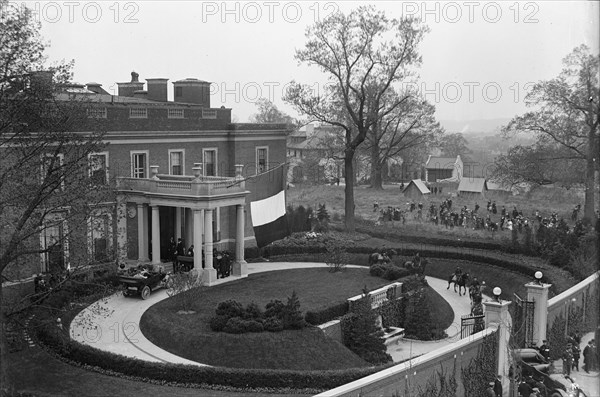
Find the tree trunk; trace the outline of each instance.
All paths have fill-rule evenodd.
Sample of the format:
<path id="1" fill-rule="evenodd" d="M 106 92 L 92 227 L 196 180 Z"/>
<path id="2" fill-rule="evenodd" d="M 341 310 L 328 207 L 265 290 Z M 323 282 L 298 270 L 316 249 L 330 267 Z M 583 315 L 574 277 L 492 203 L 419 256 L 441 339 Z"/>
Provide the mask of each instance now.
<path id="1" fill-rule="evenodd" d="M 382 167 L 379 159 L 380 151 L 379 146 L 373 143 L 371 150 L 371 173 L 370 171 L 371 187 L 374 189 L 379 190 L 383 190 L 382 177 Z"/>
<path id="2" fill-rule="evenodd" d="M 595 224 L 595 218 L 596 220 L 595 211 L 595 186 L 596 162 L 599 160 L 595 157 L 599 154 L 596 153 L 597 148 L 595 132 L 596 128 L 591 126 L 588 133 L 588 152 L 586 161 L 587 163 L 585 184 L 584 218 L 585 218 Z"/>
<path id="3" fill-rule="evenodd" d="M 2 286 L 0 281 L 0 384 L 7 390 L 9 390 L 9 385 L 8 383 L 6 366 L 8 362 L 7 359 L 7 348 L 8 346 L 5 333 L 6 321 Z"/>
<path id="4" fill-rule="evenodd" d="M 354 177 L 353 156 L 354 152 L 347 151 L 344 158 L 344 165 L 346 178 L 345 179 L 345 217 L 344 222 L 346 231 L 351 232 L 355 232 L 354 207 Z"/>

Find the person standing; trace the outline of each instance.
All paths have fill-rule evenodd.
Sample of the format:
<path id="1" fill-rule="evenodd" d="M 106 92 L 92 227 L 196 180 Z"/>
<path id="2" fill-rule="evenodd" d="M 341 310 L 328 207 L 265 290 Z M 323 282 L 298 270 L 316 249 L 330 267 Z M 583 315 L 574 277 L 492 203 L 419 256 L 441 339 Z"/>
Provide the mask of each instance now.
<path id="1" fill-rule="evenodd" d="M 573 361 L 572 368 L 578 371 L 579 371 L 579 362 L 581 351 L 579 344 L 576 341 L 573 345 L 572 349 L 573 357 Z"/>
<path id="2" fill-rule="evenodd" d="M 495 397 L 502 397 L 502 390 L 501 375 L 497 375 L 497 376 L 494 382 L 494 386 L 493 388 L 495 395 Z"/>
<path id="3" fill-rule="evenodd" d="M 590 340 L 586 346 L 583 351 L 584 363 L 583 368 L 586 373 L 589 373 L 589 370 L 592 369 L 592 353 L 593 355 L 592 348 L 592 340 Z"/>
<path id="4" fill-rule="evenodd" d="M 493 382 L 489 382 L 488 386 L 486 389 L 485 393 L 485 397 L 496 397 L 496 393 L 494 391 L 494 382 L 492 381 Z"/>
<path id="5" fill-rule="evenodd" d="M 562 355 L 563 367 L 563 374 L 567 376 L 570 376 L 571 372 L 571 367 L 573 363 L 573 359 L 572 346 L 569 342 L 566 348 Z"/>

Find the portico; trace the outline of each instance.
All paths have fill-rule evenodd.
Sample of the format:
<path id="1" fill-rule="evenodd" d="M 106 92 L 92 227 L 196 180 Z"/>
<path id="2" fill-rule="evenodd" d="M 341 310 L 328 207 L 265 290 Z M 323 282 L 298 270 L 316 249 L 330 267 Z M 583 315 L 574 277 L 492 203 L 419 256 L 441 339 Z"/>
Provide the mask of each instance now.
<path id="1" fill-rule="evenodd" d="M 244 259 L 244 211 L 247 192 L 241 174 L 242 166 L 236 166 L 236 177 L 203 177 L 201 165 L 196 162 L 193 176 L 179 176 L 158 174 L 158 166 L 151 166 L 151 178 L 119 178 L 118 187 L 122 196 L 120 203 L 126 206 L 127 222 L 133 223 L 125 225 L 130 235 L 137 234 L 137 261 L 161 264 L 161 258 L 170 257 L 172 253 L 162 252 L 166 249 L 165 242 L 172 237 L 176 240 L 185 236 L 187 248 L 193 243 L 194 249 L 194 271 L 203 278 L 203 284 L 212 285 L 216 281 L 217 272 L 213 265 L 213 257 L 215 226 L 219 222 L 215 218 L 222 208 L 235 206 L 235 223 L 229 220 L 229 225 L 235 225 L 234 233 L 230 233 L 235 239 L 235 261 L 233 265 L 233 275 L 240 277 L 247 277 L 247 265 Z M 122 250 L 120 257 L 127 257 L 127 240 L 118 245 Z"/>

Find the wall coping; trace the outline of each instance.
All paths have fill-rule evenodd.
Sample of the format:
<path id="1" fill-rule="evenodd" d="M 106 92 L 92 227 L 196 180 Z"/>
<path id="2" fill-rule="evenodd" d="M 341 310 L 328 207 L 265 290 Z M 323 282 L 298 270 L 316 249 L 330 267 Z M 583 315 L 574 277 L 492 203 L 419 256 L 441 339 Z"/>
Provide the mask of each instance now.
<path id="1" fill-rule="evenodd" d="M 485 337 L 498 330 L 498 325 L 492 324 L 487 328 L 467 338 L 451 343 L 420 356 L 373 374 L 349 383 L 316 395 L 315 397 L 331 397 L 343 395 L 357 391 L 359 391 L 366 386 L 372 384 L 382 381 L 387 378 L 399 375 L 405 371 L 410 370 L 414 372 L 414 367 L 425 362 L 437 359 L 451 352 L 467 346 L 476 341 L 481 340 Z"/>
<path id="2" fill-rule="evenodd" d="M 600 270 L 584 280 L 572 287 L 563 292 L 548 300 L 548 308 L 561 302 L 566 299 L 572 295 L 576 294 L 584 288 L 593 283 L 600 277 Z"/>

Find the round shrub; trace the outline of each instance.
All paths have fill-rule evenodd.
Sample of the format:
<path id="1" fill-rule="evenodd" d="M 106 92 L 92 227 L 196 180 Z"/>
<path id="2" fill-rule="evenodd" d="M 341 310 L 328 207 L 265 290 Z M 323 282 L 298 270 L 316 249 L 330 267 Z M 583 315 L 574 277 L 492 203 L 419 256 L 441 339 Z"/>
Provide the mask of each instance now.
<path id="1" fill-rule="evenodd" d="M 370 267 L 370 275 L 376 277 L 382 277 L 385 272 L 386 268 L 382 265 L 376 264 Z"/>
<path id="2" fill-rule="evenodd" d="M 410 275 L 410 272 L 406 269 L 402 268 L 392 265 L 388 265 L 385 270 L 383 274 L 383 278 L 387 280 L 393 281 L 406 276 Z"/>
<path id="3" fill-rule="evenodd" d="M 279 332 L 283 330 L 283 324 L 281 320 L 277 318 L 273 317 L 269 317 L 264 320 L 263 325 L 265 331 L 275 332 Z"/>
<path id="4" fill-rule="evenodd" d="M 243 314 L 243 318 L 246 319 L 260 319 L 264 316 L 262 310 L 256 303 L 252 302 L 252 303 L 248 304 L 244 313 Z"/>
<path id="5" fill-rule="evenodd" d="M 219 332 L 223 331 L 229 319 L 229 317 L 220 315 L 221 316 L 215 316 L 210 319 L 209 323 L 211 330 L 216 331 L 214 332 Z"/>
<path id="6" fill-rule="evenodd" d="M 245 330 L 245 332 L 262 332 L 264 331 L 264 327 L 262 323 L 262 322 L 254 320 L 247 320 L 242 323 Z"/>
<path id="7" fill-rule="evenodd" d="M 230 318 L 229 318 L 223 329 L 223 331 L 228 333 L 235 334 L 240 334 L 246 332 L 245 330 L 245 326 L 244 322 L 246 322 L 240 317 L 232 317 Z"/>
<path id="8" fill-rule="evenodd" d="M 266 305 L 266 309 L 264 315 L 266 317 L 274 317 L 278 319 L 282 319 L 283 318 L 283 314 L 285 310 L 285 305 L 282 301 L 278 300 L 272 300 Z"/>
<path id="9" fill-rule="evenodd" d="M 227 300 L 219 303 L 216 310 L 216 314 L 221 316 L 225 316 L 230 318 L 233 317 L 242 317 L 244 313 L 244 309 L 242 305 L 238 302 L 234 300 Z"/>

